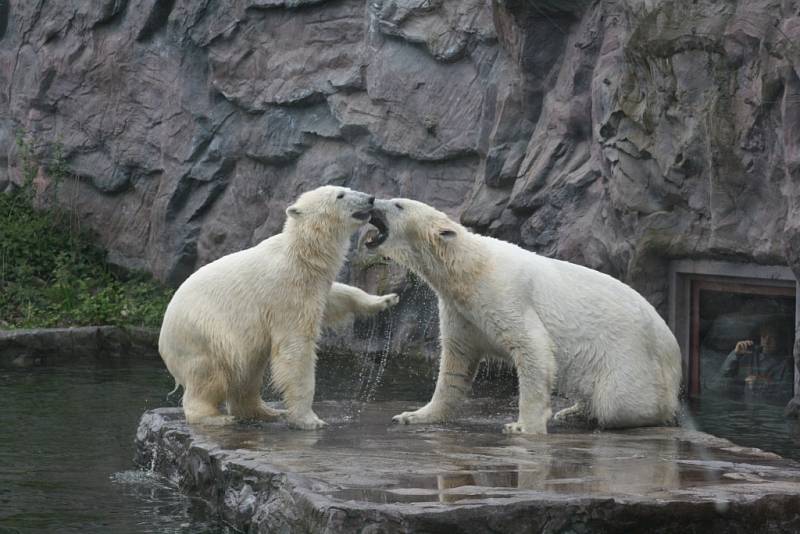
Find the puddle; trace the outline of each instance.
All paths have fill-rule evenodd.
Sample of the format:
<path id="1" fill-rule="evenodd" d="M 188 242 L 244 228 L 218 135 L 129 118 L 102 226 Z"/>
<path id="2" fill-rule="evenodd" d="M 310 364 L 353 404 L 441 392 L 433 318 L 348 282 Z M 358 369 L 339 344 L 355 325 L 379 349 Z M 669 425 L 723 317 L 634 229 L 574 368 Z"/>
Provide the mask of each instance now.
<path id="1" fill-rule="evenodd" d="M 430 491 L 412 488 L 407 489 L 387 490 L 366 488 L 362 489 L 349 489 L 333 492 L 327 495 L 338 500 L 387 504 L 440 503 L 456 503 L 467 500 L 472 501 L 488 499 L 508 499 L 518 497 L 512 493 L 487 493 L 477 488 L 472 492 L 467 493 Z"/>

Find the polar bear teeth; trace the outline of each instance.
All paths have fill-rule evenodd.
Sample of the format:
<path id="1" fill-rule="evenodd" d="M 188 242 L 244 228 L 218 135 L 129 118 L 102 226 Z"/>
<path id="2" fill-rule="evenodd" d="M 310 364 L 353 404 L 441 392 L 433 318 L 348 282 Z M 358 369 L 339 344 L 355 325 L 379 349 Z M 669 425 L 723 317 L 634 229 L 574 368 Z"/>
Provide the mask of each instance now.
<path id="1" fill-rule="evenodd" d="M 387 235 L 375 229 L 370 229 L 365 235 L 364 243 L 368 248 L 372 248 L 376 247 L 385 241 Z"/>
<path id="2" fill-rule="evenodd" d="M 366 232 L 365 237 L 365 244 L 369 245 L 375 242 L 379 236 L 379 231 L 375 229 L 371 229 Z"/>
<path id="3" fill-rule="evenodd" d="M 370 229 L 365 235 L 365 245 L 370 248 L 376 247 L 385 241 L 388 235 L 388 228 L 385 222 L 376 211 L 373 211 L 370 218 L 369 223 L 375 227 L 374 229 Z"/>

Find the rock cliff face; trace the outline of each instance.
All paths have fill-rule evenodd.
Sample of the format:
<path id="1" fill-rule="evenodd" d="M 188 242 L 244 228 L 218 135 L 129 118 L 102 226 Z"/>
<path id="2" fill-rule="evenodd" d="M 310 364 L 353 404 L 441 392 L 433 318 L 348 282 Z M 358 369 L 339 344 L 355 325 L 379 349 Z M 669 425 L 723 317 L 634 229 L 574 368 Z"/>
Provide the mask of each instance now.
<path id="1" fill-rule="evenodd" d="M 437 206 L 479 231 L 517 242 L 528 249 L 593 267 L 628 281 L 664 310 L 668 260 L 687 257 L 789 265 L 800 272 L 800 0 L 456 0 L 101 0 L 91 2 L 0 0 L 0 190 L 23 181 L 19 137 L 42 168 L 34 181 L 42 202 L 57 199 L 95 230 L 117 264 L 153 271 L 161 279 L 176 285 L 200 265 L 268 237 L 281 229 L 286 204 L 303 190 L 324 183 L 344 184 L 383 196 L 410 196 Z M 406 277 L 357 251 L 346 276 L 372 289 L 403 286 Z M 70 172 L 59 184 L 47 170 L 54 160 Z M 404 329 L 406 337 L 430 335 L 418 325 Z"/>

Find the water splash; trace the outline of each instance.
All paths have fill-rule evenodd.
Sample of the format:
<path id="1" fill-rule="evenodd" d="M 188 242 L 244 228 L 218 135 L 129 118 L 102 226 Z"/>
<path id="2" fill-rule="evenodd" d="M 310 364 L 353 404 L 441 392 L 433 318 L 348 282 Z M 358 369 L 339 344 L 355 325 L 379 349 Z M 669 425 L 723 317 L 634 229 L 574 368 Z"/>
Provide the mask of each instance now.
<path id="1" fill-rule="evenodd" d="M 391 346 L 391 340 L 395 322 L 397 317 L 397 313 L 392 311 L 390 314 L 390 319 L 386 322 L 383 333 L 384 344 L 383 348 L 380 352 L 378 358 L 377 367 L 374 376 L 369 383 L 363 399 L 363 403 L 369 403 L 374 399 L 375 393 L 381 382 L 385 371 Z M 373 369 L 377 365 L 373 361 Z"/>
<path id="2" fill-rule="evenodd" d="M 353 400 L 357 405 L 355 412 L 356 417 L 360 415 L 362 406 L 374 400 L 377 392 L 383 380 L 392 347 L 392 336 L 396 329 L 401 316 L 398 305 L 390 310 L 388 319 L 371 318 L 367 338 L 366 349 L 361 355 L 361 359 L 357 382 L 354 392 Z M 430 299 L 424 297 L 427 287 L 420 279 L 414 276 L 409 276 L 407 288 L 401 293 L 402 309 L 418 309 L 419 305 L 427 306 Z M 423 340 L 432 321 L 424 321 Z M 403 357 L 402 350 L 396 356 Z M 382 323 L 383 329 L 378 328 Z"/>
<path id="3" fill-rule="evenodd" d="M 109 476 L 109 478 L 112 482 L 120 484 L 133 484 L 156 483 L 163 486 L 163 478 L 151 469 L 146 470 L 128 470 L 114 473 Z"/>
<path id="4" fill-rule="evenodd" d="M 363 396 L 363 392 L 367 389 L 373 373 L 375 363 L 372 357 L 373 349 L 373 342 L 377 328 L 378 320 L 372 317 L 369 321 L 370 324 L 367 336 L 367 344 L 366 349 L 361 355 L 361 363 L 353 400 L 360 401 Z"/>

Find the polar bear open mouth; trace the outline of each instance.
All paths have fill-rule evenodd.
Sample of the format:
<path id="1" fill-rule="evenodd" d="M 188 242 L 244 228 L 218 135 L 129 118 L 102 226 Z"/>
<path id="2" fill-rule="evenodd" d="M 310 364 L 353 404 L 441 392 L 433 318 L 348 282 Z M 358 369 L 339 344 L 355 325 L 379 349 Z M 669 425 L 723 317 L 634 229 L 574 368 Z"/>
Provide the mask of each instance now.
<path id="1" fill-rule="evenodd" d="M 352 217 L 360 221 L 366 221 L 370 218 L 372 210 L 360 210 L 362 211 L 353 212 Z"/>
<path id="2" fill-rule="evenodd" d="M 389 233 L 387 225 L 380 212 L 373 209 L 369 223 L 375 227 L 375 229 L 370 229 L 367 234 L 364 243 L 367 248 L 373 248 L 377 247 L 387 239 Z"/>

